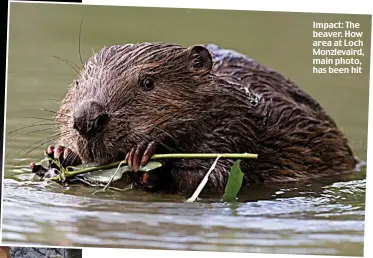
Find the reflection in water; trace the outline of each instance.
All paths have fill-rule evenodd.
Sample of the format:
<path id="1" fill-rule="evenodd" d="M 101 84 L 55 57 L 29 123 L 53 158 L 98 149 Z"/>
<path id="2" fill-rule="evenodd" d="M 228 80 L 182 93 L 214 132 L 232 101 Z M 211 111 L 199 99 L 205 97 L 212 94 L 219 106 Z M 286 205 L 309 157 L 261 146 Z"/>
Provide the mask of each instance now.
<path id="1" fill-rule="evenodd" d="M 53 125 L 49 125 L 52 114 L 39 109 L 56 110 L 58 102 L 65 95 L 67 86 L 77 75 L 69 66 L 50 57 L 54 55 L 79 63 L 78 40 L 79 23 L 84 15 L 81 50 L 84 61 L 90 55 L 92 47 L 96 52 L 103 46 L 133 42 L 158 41 L 177 43 L 186 46 L 203 43 L 215 43 L 223 47 L 237 50 L 290 77 L 322 104 L 349 138 L 355 153 L 362 161 L 366 159 L 369 65 L 363 65 L 363 75 L 312 75 L 312 21 L 352 20 L 360 23 L 364 36 L 364 64 L 369 64 L 370 16 L 241 12 L 191 10 L 75 6 L 12 3 L 10 8 L 9 71 L 7 94 L 6 146 L 3 215 L 3 242 L 34 245 L 97 246 L 252 252 L 314 254 L 362 255 L 363 249 L 365 206 L 365 171 L 360 172 L 353 178 L 293 185 L 279 185 L 251 187 L 240 194 L 240 202 L 228 204 L 220 201 L 220 197 L 205 194 L 198 203 L 186 203 L 183 196 L 152 194 L 134 190 L 125 193 L 111 192 L 92 195 L 96 189 L 79 186 L 71 186 L 65 190 L 59 185 L 42 182 L 33 182 L 26 166 L 32 161 L 40 160 L 45 138 L 53 133 Z M 36 122 L 35 118 L 42 118 L 37 127 L 31 127 L 9 134 L 16 129 Z M 23 154 L 33 148 L 36 150 L 19 159 Z"/>

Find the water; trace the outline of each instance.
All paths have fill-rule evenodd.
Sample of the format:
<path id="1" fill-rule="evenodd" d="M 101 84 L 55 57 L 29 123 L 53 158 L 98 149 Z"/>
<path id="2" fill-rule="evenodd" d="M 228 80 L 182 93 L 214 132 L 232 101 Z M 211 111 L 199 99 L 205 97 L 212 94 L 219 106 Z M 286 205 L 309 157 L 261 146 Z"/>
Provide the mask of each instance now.
<path id="1" fill-rule="evenodd" d="M 366 180 L 364 169 L 348 181 L 337 180 L 320 183 L 258 187 L 253 187 L 240 194 L 238 203 L 222 203 L 219 196 L 206 196 L 197 203 L 184 203 L 185 197 L 177 195 L 151 194 L 133 190 L 125 193 L 111 192 L 92 195 L 96 189 L 79 186 L 71 186 L 65 189 L 58 185 L 31 181 L 28 164 L 41 158 L 43 149 L 48 144 L 30 146 L 51 134 L 53 129 L 50 125 L 41 125 L 10 133 L 16 129 L 37 121 L 29 117 L 50 118 L 52 114 L 39 109 L 56 110 L 58 101 L 65 95 L 68 84 L 75 78 L 75 72 L 68 65 L 50 56 L 54 55 L 79 63 L 78 44 L 79 22 L 84 15 L 81 50 L 84 61 L 92 53 L 91 49 L 98 50 L 105 45 L 144 41 L 160 41 L 178 43 L 185 46 L 209 42 L 244 53 L 292 78 L 321 103 L 334 118 L 349 138 L 355 154 L 366 161 L 370 32 L 371 17 L 366 16 L 241 12 L 103 7 L 90 7 L 63 5 L 12 3 L 10 11 L 10 34 L 5 166 L 3 217 L 3 243 L 29 244 L 122 247 L 165 249 L 312 254 L 363 255 Z M 312 75 L 312 21 L 325 22 L 351 20 L 361 23 L 365 53 L 363 75 Z M 23 156 L 31 147 L 37 147 L 35 151 Z"/>

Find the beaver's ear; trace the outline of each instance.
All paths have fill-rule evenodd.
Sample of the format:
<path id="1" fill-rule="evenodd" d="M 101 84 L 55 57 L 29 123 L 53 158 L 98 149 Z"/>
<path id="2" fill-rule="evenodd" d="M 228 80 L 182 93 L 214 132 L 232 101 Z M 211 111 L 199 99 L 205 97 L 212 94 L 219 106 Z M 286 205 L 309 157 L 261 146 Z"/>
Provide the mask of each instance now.
<path id="1" fill-rule="evenodd" d="M 191 68 L 195 70 L 199 70 L 201 69 L 210 71 L 212 69 L 213 63 L 212 57 L 208 49 L 204 47 L 199 45 L 195 45 L 188 48 L 187 53 L 188 51 L 188 60 Z"/>

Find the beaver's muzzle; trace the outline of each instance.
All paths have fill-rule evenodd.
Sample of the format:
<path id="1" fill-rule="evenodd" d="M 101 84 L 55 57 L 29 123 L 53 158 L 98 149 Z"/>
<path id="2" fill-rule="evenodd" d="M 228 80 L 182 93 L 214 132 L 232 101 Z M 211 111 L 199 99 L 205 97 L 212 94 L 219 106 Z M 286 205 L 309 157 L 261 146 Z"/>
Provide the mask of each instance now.
<path id="1" fill-rule="evenodd" d="M 103 131 L 104 127 L 108 124 L 109 120 L 109 116 L 105 111 L 103 107 L 99 102 L 95 101 L 85 101 L 80 104 L 76 110 L 74 110 L 73 117 L 73 127 L 79 134 L 87 139 L 93 138 Z"/>

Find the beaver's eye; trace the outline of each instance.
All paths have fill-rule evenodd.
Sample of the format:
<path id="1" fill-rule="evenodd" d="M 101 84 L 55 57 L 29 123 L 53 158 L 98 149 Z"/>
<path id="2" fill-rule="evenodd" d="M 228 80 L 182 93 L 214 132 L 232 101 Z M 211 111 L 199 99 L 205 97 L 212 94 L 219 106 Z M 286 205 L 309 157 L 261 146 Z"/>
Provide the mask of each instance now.
<path id="1" fill-rule="evenodd" d="M 145 78 L 142 82 L 142 86 L 145 91 L 149 91 L 153 89 L 154 87 L 154 81 L 150 78 Z"/>

